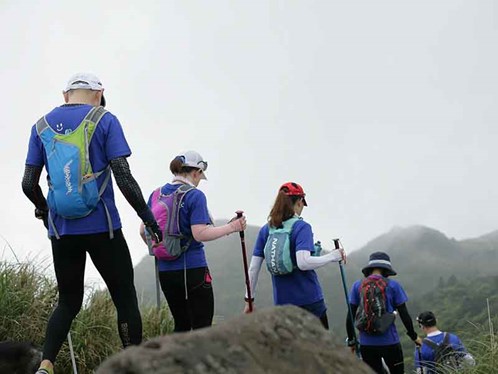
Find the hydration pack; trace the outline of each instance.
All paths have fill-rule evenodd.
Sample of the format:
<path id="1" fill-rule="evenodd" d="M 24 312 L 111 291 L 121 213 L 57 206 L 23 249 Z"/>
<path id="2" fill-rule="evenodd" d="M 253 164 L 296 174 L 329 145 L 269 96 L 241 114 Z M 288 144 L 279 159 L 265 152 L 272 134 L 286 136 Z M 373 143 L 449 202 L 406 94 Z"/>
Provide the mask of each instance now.
<path id="1" fill-rule="evenodd" d="M 176 259 L 187 250 L 191 243 L 193 238 L 183 235 L 180 230 L 180 209 L 182 206 L 185 195 L 196 187 L 186 184 L 182 184 L 177 190 L 170 194 L 165 195 L 161 193 L 161 188 L 156 189 L 153 193 L 151 199 L 151 210 L 163 235 L 163 241 L 158 245 L 154 246 L 146 231 L 147 240 L 151 254 L 154 254 L 157 259 L 162 260 L 171 261 Z M 181 243 L 181 239 L 188 239 L 182 247 Z"/>
<path id="2" fill-rule="evenodd" d="M 47 202 L 51 210 L 65 219 L 76 219 L 84 217 L 94 211 L 110 179 L 111 173 L 110 165 L 98 172 L 93 171 L 89 156 L 89 146 L 98 123 L 107 111 L 100 106 L 91 109 L 76 129 L 65 134 L 60 134 L 54 131 L 43 116 L 36 124 L 36 130 L 46 152 L 49 188 Z M 99 189 L 96 179 L 105 173 L 105 178 Z M 104 204 L 112 235 L 112 226 L 109 213 L 104 202 Z M 57 232 L 50 216 L 49 221 L 57 238 Z"/>
<path id="3" fill-rule="evenodd" d="M 282 223 L 282 227 L 276 228 L 269 226 L 269 234 L 264 249 L 264 256 L 268 271 L 273 275 L 281 275 L 290 274 L 294 269 L 290 253 L 290 236 L 293 226 L 301 218 L 293 217 Z"/>
<path id="4" fill-rule="evenodd" d="M 371 277 L 371 276 L 362 280 L 359 290 L 360 294 L 360 302 L 355 319 L 355 325 L 359 330 L 371 335 L 379 335 L 385 333 L 394 321 L 395 317 L 393 313 L 388 313 L 386 309 L 386 289 L 388 285 L 388 280 L 382 277 Z"/>

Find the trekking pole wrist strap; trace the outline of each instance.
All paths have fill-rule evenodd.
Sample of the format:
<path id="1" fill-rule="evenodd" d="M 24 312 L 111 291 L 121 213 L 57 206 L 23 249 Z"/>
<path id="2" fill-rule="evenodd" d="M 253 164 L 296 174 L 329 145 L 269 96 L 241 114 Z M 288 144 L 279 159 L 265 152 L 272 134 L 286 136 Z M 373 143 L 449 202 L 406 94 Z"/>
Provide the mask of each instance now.
<path id="1" fill-rule="evenodd" d="M 356 345 L 357 344 L 357 340 L 354 338 L 347 338 L 346 341 L 348 347 L 351 347 Z"/>

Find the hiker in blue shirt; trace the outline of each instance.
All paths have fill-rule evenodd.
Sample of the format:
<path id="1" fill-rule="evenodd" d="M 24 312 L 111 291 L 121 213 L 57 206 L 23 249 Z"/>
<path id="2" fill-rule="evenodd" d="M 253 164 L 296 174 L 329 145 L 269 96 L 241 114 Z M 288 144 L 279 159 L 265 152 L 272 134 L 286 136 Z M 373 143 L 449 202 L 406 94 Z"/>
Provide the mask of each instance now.
<path id="1" fill-rule="evenodd" d="M 187 185 L 193 187 L 185 194 L 179 209 L 179 224 L 180 232 L 186 238 L 181 240 L 181 246 L 189 245 L 187 249 L 179 256 L 170 260 L 158 258 L 159 277 L 161 288 L 165 296 L 175 324 L 174 331 L 181 332 L 211 326 L 214 312 L 214 301 L 211 276 L 206 259 L 203 242 L 217 239 L 235 232 L 243 231 L 246 227 L 246 220 L 244 216 L 232 220 L 226 225 L 215 227 L 209 214 L 205 194 L 197 188 L 201 180 L 206 180 L 207 163 L 200 154 L 194 151 L 187 151 L 176 157 L 170 162 L 170 170 L 173 175 L 172 181 L 160 187 L 160 193 L 164 195 L 172 194 L 181 186 Z M 141 236 L 145 243 L 149 244 L 144 229 L 143 224 L 140 229 Z M 148 205 L 152 207 L 154 192 L 148 200 Z"/>
<path id="2" fill-rule="evenodd" d="M 427 337 L 422 342 L 422 346 L 415 349 L 415 367 L 418 374 L 436 374 L 438 368 L 444 372 L 448 370 L 454 371 L 475 365 L 475 361 L 472 355 L 468 353 L 458 336 L 447 332 L 443 332 L 438 329 L 435 315 L 430 311 L 424 311 L 416 318 L 419 326 Z"/>
<path id="3" fill-rule="evenodd" d="M 58 303 L 48 322 L 39 374 L 52 374 L 56 357 L 83 302 L 85 265 L 87 252 L 104 280 L 117 310 L 118 331 L 124 347 L 134 344 L 140 344 L 142 340 L 142 325 L 133 278 L 133 267 L 128 247 L 121 229 L 121 221 L 115 204 L 111 170 L 120 189 L 157 242 L 162 235 L 152 214 L 145 202 L 138 184 L 132 176 L 126 159 L 131 153 L 118 119 L 105 109 L 104 89 L 99 79 L 92 74 L 83 73 L 72 76 L 63 92 L 65 104 L 54 109 L 43 117 L 32 127 L 22 186 L 24 194 L 35 204 L 35 217 L 43 221 L 51 241 L 53 259 L 59 294 Z M 39 185 L 39 179 L 44 165 L 47 170 L 49 186 L 48 203 Z M 71 139 L 80 139 L 76 145 L 66 146 Z M 58 160 L 64 164 L 57 168 Z M 80 209 L 88 209 L 82 215 Z M 66 216 L 73 211 L 74 216 Z M 71 154 L 70 149 L 78 150 Z"/>
<path id="4" fill-rule="evenodd" d="M 391 266 L 390 256 L 383 252 L 375 252 L 370 255 L 368 265 L 362 269 L 365 278 L 354 283 L 350 292 L 350 304 L 356 325 L 360 331 L 360 350 L 363 361 L 369 365 L 376 373 L 384 373 L 382 358 L 392 374 L 404 373 L 404 357 L 397 330 L 394 321 L 396 311 L 399 315 L 407 331 L 407 335 L 418 345 L 422 344 L 414 329 L 413 324 L 406 305 L 408 298 L 402 286 L 396 281 L 388 278 L 397 274 Z M 355 347 L 353 322 L 348 313 L 346 326 L 348 335 L 348 345 L 353 352 Z M 381 314 L 381 318 L 368 317 Z M 383 310 L 376 310 L 374 304 Z"/>
<path id="5" fill-rule="evenodd" d="M 290 273 L 281 275 L 272 275 L 273 292 L 274 304 L 279 305 L 293 304 L 300 307 L 317 316 L 321 321 L 324 327 L 328 329 L 327 309 L 321 287 L 315 269 L 334 261 L 346 260 L 345 250 L 334 250 L 322 256 L 313 256 L 315 249 L 311 225 L 300 218 L 302 211 L 307 204 L 303 188 L 299 184 L 292 182 L 287 182 L 280 187 L 274 204 L 270 212 L 267 223 L 260 230 L 254 248 L 249 268 L 249 274 L 252 296 L 255 294 L 258 278 L 262 263 L 265 259 L 265 247 L 272 228 L 282 228 L 289 220 L 294 220 L 290 235 L 290 258 L 292 262 Z M 245 313 L 249 313 L 249 305 L 246 293 Z M 265 261 L 270 261 L 267 255 Z"/>

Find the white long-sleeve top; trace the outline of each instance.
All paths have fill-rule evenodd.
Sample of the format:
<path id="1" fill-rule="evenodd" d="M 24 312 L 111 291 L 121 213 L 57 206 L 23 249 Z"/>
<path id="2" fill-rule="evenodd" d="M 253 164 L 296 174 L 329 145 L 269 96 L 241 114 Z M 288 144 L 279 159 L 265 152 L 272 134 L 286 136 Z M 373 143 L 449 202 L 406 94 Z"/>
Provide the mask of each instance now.
<path id="1" fill-rule="evenodd" d="M 331 262 L 337 262 L 341 261 L 342 257 L 341 251 L 337 250 L 327 251 L 321 251 L 327 253 L 321 256 L 312 256 L 310 250 L 300 250 L 296 252 L 296 258 L 297 266 L 301 271 L 313 270 L 321 267 Z M 262 257 L 253 255 L 249 267 L 249 275 L 251 291 L 251 296 L 254 298 L 259 275 L 264 258 Z M 246 293 L 246 299 L 248 296 L 246 291 Z"/>

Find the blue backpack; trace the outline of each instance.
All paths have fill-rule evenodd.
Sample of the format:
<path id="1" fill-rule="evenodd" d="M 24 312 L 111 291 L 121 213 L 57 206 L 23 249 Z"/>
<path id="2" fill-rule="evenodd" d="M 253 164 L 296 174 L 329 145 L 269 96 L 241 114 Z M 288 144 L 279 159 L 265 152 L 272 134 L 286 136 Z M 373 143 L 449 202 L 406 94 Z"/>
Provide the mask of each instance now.
<path id="1" fill-rule="evenodd" d="M 54 131 L 43 116 L 36 124 L 36 129 L 46 152 L 49 190 L 47 200 L 50 209 L 58 215 L 66 219 L 77 219 L 87 216 L 96 208 L 101 196 L 108 184 L 111 174 L 110 165 L 98 172 L 94 172 L 89 158 L 89 146 L 98 123 L 107 111 L 100 106 L 91 109 L 77 128 L 69 133 L 61 134 Z M 110 228 L 110 234 L 112 239 L 112 226 L 107 206 L 104 204 Z M 105 173 L 104 180 L 99 190 L 96 179 Z M 58 233 L 49 214 L 49 223 L 54 231 L 55 236 L 59 238 Z"/>

